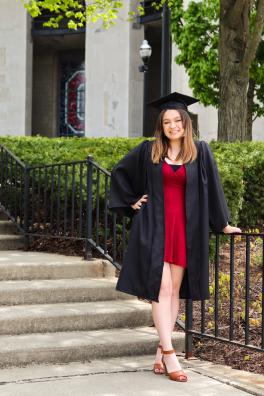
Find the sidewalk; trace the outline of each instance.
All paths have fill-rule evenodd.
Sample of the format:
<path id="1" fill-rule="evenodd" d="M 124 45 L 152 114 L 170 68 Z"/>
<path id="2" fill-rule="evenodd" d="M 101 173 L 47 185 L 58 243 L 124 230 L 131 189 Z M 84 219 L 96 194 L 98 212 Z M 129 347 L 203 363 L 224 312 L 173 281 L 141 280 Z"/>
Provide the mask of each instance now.
<path id="1" fill-rule="evenodd" d="M 43 365 L 20 368 L 1 369 L 0 390 L 1 396 L 48 396 L 125 396 L 195 396 L 240 396 L 252 394 L 259 396 L 264 395 L 264 376 L 253 374 L 238 370 L 234 370 L 226 366 L 216 365 L 196 359 L 185 361 L 181 356 L 179 359 L 189 378 L 188 383 L 180 383 L 172 381 L 163 375 L 154 375 L 151 371 L 153 356 L 140 356 L 136 357 L 126 357 L 94 361 L 85 363 L 73 363 L 62 365 Z"/>

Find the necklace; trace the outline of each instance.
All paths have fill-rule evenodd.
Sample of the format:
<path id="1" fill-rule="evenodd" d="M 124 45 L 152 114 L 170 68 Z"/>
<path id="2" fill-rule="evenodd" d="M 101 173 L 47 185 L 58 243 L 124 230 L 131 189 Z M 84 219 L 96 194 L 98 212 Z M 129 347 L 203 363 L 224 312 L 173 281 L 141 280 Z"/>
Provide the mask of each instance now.
<path id="1" fill-rule="evenodd" d="M 175 159 L 172 159 L 168 154 L 167 152 L 167 157 L 170 161 L 175 162 L 177 158 L 177 157 L 176 155 Z M 177 155 L 178 155 L 178 154 L 177 153 Z"/>
<path id="2" fill-rule="evenodd" d="M 172 159 L 167 153 L 167 157 L 170 161 L 175 162 L 176 161 L 176 157 L 175 159 Z"/>

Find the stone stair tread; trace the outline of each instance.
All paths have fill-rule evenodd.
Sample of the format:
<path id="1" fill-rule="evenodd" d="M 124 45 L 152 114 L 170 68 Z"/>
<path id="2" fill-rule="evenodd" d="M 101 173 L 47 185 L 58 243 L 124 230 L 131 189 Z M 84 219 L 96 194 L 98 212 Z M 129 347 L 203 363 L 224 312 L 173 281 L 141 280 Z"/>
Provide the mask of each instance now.
<path id="1" fill-rule="evenodd" d="M 114 288 L 118 279 L 114 277 L 112 278 L 89 278 L 57 279 L 21 280 L 4 280 L 0 281 L 0 295 L 4 292 L 9 292 L 13 291 L 20 292 L 34 290 L 40 291 L 50 289 L 76 289 L 83 288 L 87 289 L 104 288 Z"/>
<path id="2" fill-rule="evenodd" d="M 105 278 L 114 277 L 116 271 L 114 266 L 106 260 L 99 258 L 93 258 L 88 260 L 84 260 L 83 257 L 75 256 L 69 256 L 53 253 L 26 251 L 8 248 L 8 250 L 0 251 L 0 280 L 6 281 L 11 280 L 54 279 L 66 279 L 85 278 L 89 277 L 96 278 Z M 9 243 L 7 240 L 7 246 Z"/>
<path id="3" fill-rule="evenodd" d="M 106 301 L 112 300 L 136 298 L 116 290 L 117 277 L 111 277 L 107 278 L 103 277 L 94 278 L 84 277 L 50 279 L 16 280 L 0 280 L 0 306 L 11 306 L 35 304 L 49 304 L 79 302 Z"/>
<path id="4" fill-rule="evenodd" d="M 16 266 L 21 266 L 26 265 L 24 266 L 32 265 L 36 266 L 40 265 L 48 265 L 46 266 L 56 265 L 60 266 L 84 263 L 84 264 L 95 261 L 101 261 L 101 259 L 94 259 L 87 261 L 82 258 L 83 257 L 77 256 L 68 256 L 60 254 L 43 252 L 39 252 L 15 250 L 11 251 L 12 250 L 0 250 L 0 267 L 4 265 L 8 264 Z M 21 236 L 14 236 L 21 238 Z"/>
<path id="5" fill-rule="evenodd" d="M 36 351 L 46 349 L 57 350 L 71 348 L 88 346 L 92 349 L 96 349 L 96 346 L 107 346 L 110 344 L 115 344 L 119 349 L 121 345 L 128 343 L 132 344 L 153 342 L 158 340 L 156 329 L 153 327 L 139 327 L 137 328 L 128 328 L 106 329 L 86 331 L 59 332 L 53 333 L 41 333 L 17 335 L 4 335 L 0 336 L 0 355 L 7 352 L 9 353 L 21 351 Z M 184 340 L 184 332 L 173 332 L 173 340 Z"/>
<path id="6" fill-rule="evenodd" d="M 96 301 L 97 302 L 66 303 L 27 305 L 5 306 L 0 306 L 0 323 L 12 320 L 29 320 L 51 318 L 58 318 L 67 316 L 72 317 L 72 316 L 89 315 L 90 318 L 93 315 L 116 314 L 116 313 L 120 314 L 130 312 L 149 311 L 150 309 L 150 304 L 147 304 L 136 299 L 130 299 L 132 300 Z"/>
<path id="7" fill-rule="evenodd" d="M 23 240 L 24 238 L 24 236 L 23 235 L 9 234 L 0 234 L 0 241 L 3 240 Z"/>
<path id="8" fill-rule="evenodd" d="M 0 211 L 0 218 L 1 220 L 5 220 L 5 221 L 9 220 L 9 218 L 4 212 L 1 208 Z"/>
<path id="9" fill-rule="evenodd" d="M 17 234 L 21 233 L 21 232 L 16 224 L 10 220 L 4 220 L 0 219 L 0 235 L 8 234 L 9 232 L 10 236 L 12 234 Z"/>

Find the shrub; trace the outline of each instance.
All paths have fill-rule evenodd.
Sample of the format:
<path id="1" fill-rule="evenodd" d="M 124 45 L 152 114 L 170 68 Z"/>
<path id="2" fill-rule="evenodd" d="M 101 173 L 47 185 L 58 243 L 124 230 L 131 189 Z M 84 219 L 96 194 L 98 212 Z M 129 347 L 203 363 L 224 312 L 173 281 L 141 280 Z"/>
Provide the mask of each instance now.
<path id="1" fill-rule="evenodd" d="M 264 217 L 264 196 L 263 192 L 264 174 L 264 142 L 255 142 L 231 143 L 212 141 L 210 144 L 216 160 L 228 205 L 230 209 L 232 218 L 232 223 L 244 226 L 251 226 L 262 225 Z M 35 137 L 10 137 L 6 136 L 0 138 L 0 143 L 5 145 L 9 149 L 25 163 L 30 165 L 43 164 L 53 164 L 76 160 L 85 160 L 88 155 L 92 155 L 95 161 L 108 170 L 111 171 L 115 163 L 121 159 L 126 153 L 146 138 L 50 138 L 37 136 Z"/>

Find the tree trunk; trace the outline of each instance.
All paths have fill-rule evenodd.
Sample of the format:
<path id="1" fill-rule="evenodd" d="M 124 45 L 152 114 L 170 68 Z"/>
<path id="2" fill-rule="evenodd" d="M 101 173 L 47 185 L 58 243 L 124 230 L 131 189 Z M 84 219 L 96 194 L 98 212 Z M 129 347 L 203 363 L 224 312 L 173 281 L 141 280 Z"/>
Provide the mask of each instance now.
<path id="1" fill-rule="evenodd" d="M 220 72 L 220 103 L 218 115 L 219 116 L 218 133 L 218 139 L 226 141 L 244 140 L 246 135 L 247 105 L 247 89 L 249 77 L 249 72 L 243 66 L 243 61 L 246 45 L 247 35 L 248 29 L 247 25 L 248 19 L 248 3 L 241 0 L 241 4 L 244 3 L 242 9 L 236 14 L 234 14 L 235 1 L 230 1 L 226 0 L 221 2 L 220 17 L 220 35 L 219 50 Z"/>
<path id="2" fill-rule="evenodd" d="M 254 96 L 255 86 L 255 82 L 253 79 L 249 79 L 249 84 L 247 94 L 247 129 L 246 140 L 252 141 L 252 136 L 253 118 L 253 112 Z"/>
<path id="3" fill-rule="evenodd" d="M 250 103 L 247 104 L 247 99 L 251 100 L 251 91 L 248 92 L 249 84 L 249 72 L 250 66 L 255 57 L 257 48 L 261 39 L 264 20 L 264 0 L 258 0 L 256 4 L 256 16 L 254 24 L 254 29 L 250 33 L 249 26 L 249 19 L 251 2 L 247 0 L 220 0 L 220 29 L 219 52 L 220 76 L 220 98 L 218 132 L 218 140 L 233 141 L 237 140 L 242 141 L 248 138 L 248 131 L 247 124 L 248 120 L 247 116 Z"/>
<path id="4" fill-rule="evenodd" d="M 247 82 L 248 82 L 246 78 L 240 77 L 227 65 L 221 78 L 220 97 L 220 104 L 218 112 L 218 140 L 227 141 L 234 141 L 238 140 L 242 142 L 245 138 L 247 129 Z"/>

